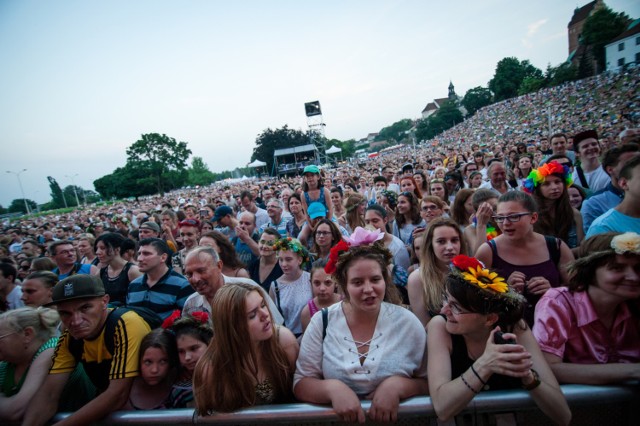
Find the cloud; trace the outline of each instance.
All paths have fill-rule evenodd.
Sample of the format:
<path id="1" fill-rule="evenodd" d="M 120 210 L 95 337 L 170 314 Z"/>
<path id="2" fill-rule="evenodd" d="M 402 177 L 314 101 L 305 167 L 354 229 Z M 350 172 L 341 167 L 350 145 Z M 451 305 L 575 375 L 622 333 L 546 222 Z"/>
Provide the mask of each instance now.
<path id="1" fill-rule="evenodd" d="M 533 44 L 531 40 L 542 26 L 547 23 L 548 19 L 545 18 L 529 24 L 527 26 L 527 33 L 525 37 L 522 41 L 523 45 L 528 48 L 532 48 Z"/>

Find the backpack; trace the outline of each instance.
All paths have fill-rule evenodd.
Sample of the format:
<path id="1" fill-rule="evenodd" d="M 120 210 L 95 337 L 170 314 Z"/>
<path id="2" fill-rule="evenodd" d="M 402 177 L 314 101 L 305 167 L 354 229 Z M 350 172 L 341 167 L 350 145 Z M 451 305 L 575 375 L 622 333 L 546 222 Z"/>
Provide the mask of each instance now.
<path id="1" fill-rule="evenodd" d="M 152 329 L 159 328 L 162 324 L 162 318 L 155 312 L 147 308 L 130 306 L 128 307 L 119 307 L 112 310 L 107 317 L 104 328 L 104 338 L 105 346 L 110 354 L 114 354 L 115 347 L 114 338 L 116 326 L 123 315 L 127 312 L 132 311 L 139 315 L 149 326 Z M 81 362 L 84 346 L 84 340 L 74 338 L 69 335 L 69 343 L 68 347 L 71 354 L 77 362 Z"/>

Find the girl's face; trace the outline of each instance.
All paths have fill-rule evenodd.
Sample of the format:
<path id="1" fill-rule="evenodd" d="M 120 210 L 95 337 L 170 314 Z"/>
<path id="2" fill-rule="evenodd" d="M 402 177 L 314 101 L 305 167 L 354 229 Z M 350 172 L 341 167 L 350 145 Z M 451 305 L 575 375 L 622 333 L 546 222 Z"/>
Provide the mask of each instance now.
<path id="1" fill-rule="evenodd" d="M 435 175 L 435 178 L 442 179 L 444 179 L 445 175 L 445 170 L 441 169 L 440 169 L 436 171 L 434 175 Z"/>
<path id="2" fill-rule="evenodd" d="M 472 188 L 478 188 L 482 183 L 482 175 L 480 174 L 476 175 L 470 180 L 470 183 Z"/>
<path id="3" fill-rule="evenodd" d="M 424 238 L 421 236 L 417 238 L 414 238 L 413 243 L 413 249 L 416 256 L 417 257 L 419 257 L 419 255 L 422 249 L 424 242 Z"/>
<path id="4" fill-rule="evenodd" d="M 398 200 L 397 209 L 399 214 L 407 214 L 411 209 L 411 204 L 409 200 L 406 196 L 402 195 L 401 194 L 398 198 Z"/>
<path id="5" fill-rule="evenodd" d="M 377 211 L 373 210 L 368 210 L 365 214 L 365 224 L 369 226 L 369 225 L 383 232 L 387 232 L 385 226 L 387 222 L 386 218 L 383 218 Z"/>
<path id="6" fill-rule="evenodd" d="M 319 180 L 319 175 L 314 173 L 306 173 L 304 176 L 305 180 L 311 190 L 317 188 Z"/>
<path id="7" fill-rule="evenodd" d="M 250 339 L 253 342 L 265 341 L 273 336 L 273 327 L 270 314 L 267 306 L 263 298 L 258 291 L 252 291 L 247 294 L 245 301 L 247 319 L 247 323 Z"/>
<path id="8" fill-rule="evenodd" d="M 445 195 L 445 191 L 444 186 L 442 183 L 432 183 L 431 186 L 430 191 L 431 189 L 431 195 L 436 196 L 444 200 Z"/>
<path id="9" fill-rule="evenodd" d="M 145 350 L 140 362 L 141 378 L 150 386 L 154 386 L 163 382 L 168 376 L 170 369 L 169 359 L 166 353 L 162 348 L 150 347 Z"/>
<path id="10" fill-rule="evenodd" d="M 202 225 L 201 233 L 202 232 L 206 232 L 213 231 L 213 226 L 212 224 L 208 222 L 204 222 Z"/>
<path id="11" fill-rule="evenodd" d="M 542 160 L 543 156 L 542 152 L 538 151 L 537 150 L 534 154 L 534 159 L 535 163 L 539 165 L 541 160 Z"/>
<path id="12" fill-rule="evenodd" d="M 415 186 L 412 181 L 411 179 L 403 179 L 401 182 L 401 191 L 404 192 L 414 192 L 415 188 Z"/>
<path id="13" fill-rule="evenodd" d="M 359 259 L 352 262 L 347 272 L 347 281 L 346 290 L 349 297 L 349 302 L 355 310 L 367 312 L 374 312 L 378 311 L 385 295 L 386 285 L 380 264 L 374 260 L 368 259 Z"/>
<path id="14" fill-rule="evenodd" d="M 34 278 L 25 281 L 22 285 L 22 297 L 21 299 L 25 305 L 36 308 L 45 304 L 51 302 L 52 288 L 47 288 L 40 279 Z"/>
<path id="15" fill-rule="evenodd" d="M 529 158 L 525 156 L 525 157 L 520 158 L 518 161 L 518 165 L 520 169 L 530 169 L 531 167 L 531 162 L 530 158 Z"/>
<path id="16" fill-rule="evenodd" d="M 631 300 L 640 297 L 640 255 L 617 255 L 612 261 L 596 269 L 595 279 L 596 285 L 589 287 L 589 293 L 592 298 L 613 298 L 619 301 Z"/>
<path id="17" fill-rule="evenodd" d="M 114 250 L 109 247 L 105 245 L 103 241 L 99 241 L 96 246 L 96 255 L 101 263 L 104 264 L 109 263 L 114 257 Z"/>
<path id="18" fill-rule="evenodd" d="M 367 203 L 364 199 L 358 206 L 358 214 L 362 217 L 365 213 L 367 205 Z"/>
<path id="19" fill-rule="evenodd" d="M 316 296 L 319 302 L 324 303 L 330 303 L 335 292 L 335 283 L 333 280 L 331 275 L 326 274 L 324 270 L 320 268 L 321 269 L 315 269 L 311 278 L 312 292 L 315 298 Z"/>
<path id="20" fill-rule="evenodd" d="M 262 257 L 266 257 L 270 256 L 274 254 L 273 245 L 276 240 L 276 236 L 264 233 L 261 237 L 258 244 L 260 256 Z"/>
<path id="21" fill-rule="evenodd" d="M 495 215 L 503 217 L 523 213 L 528 213 L 525 215 L 520 216 L 516 223 L 509 220 L 505 220 L 498 224 L 503 234 L 507 237 L 513 237 L 520 238 L 524 236 L 533 229 L 533 225 L 537 219 L 537 214 L 528 212 L 522 204 L 514 201 L 498 203 Z"/>
<path id="22" fill-rule="evenodd" d="M 204 353 L 207 347 L 207 344 L 191 335 L 185 334 L 177 338 L 177 346 L 181 365 L 191 374 L 192 374 L 198 361 Z"/>
<path id="23" fill-rule="evenodd" d="M 460 248 L 461 244 L 460 237 L 458 230 L 449 226 L 440 226 L 433 231 L 432 244 L 435 256 L 438 259 L 442 266 L 448 266 L 451 261 L 456 255 L 460 254 Z"/>
<path id="24" fill-rule="evenodd" d="M 569 187 L 568 190 L 569 200 L 572 207 L 580 211 L 583 200 L 581 193 L 574 187 Z"/>
<path id="25" fill-rule="evenodd" d="M 434 219 L 434 218 L 441 217 L 444 213 L 442 209 L 436 204 L 430 201 L 422 201 L 421 206 L 421 216 L 427 223 Z"/>
<path id="26" fill-rule="evenodd" d="M 314 240 L 320 248 L 326 248 L 331 247 L 333 243 L 332 238 L 332 234 L 330 226 L 325 223 L 321 223 L 317 228 L 314 236 Z"/>
<path id="27" fill-rule="evenodd" d="M 339 208 L 342 206 L 342 198 L 338 192 L 331 192 L 330 197 L 331 201 L 333 206 Z"/>
<path id="28" fill-rule="evenodd" d="M 292 276 L 297 274 L 301 269 L 302 260 L 299 255 L 290 250 L 280 250 L 278 253 L 278 258 L 279 264 L 282 270 L 284 275 Z"/>
<path id="29" fill-rule="evenodd" d="M 295 198 L 290 198 L 289 201 L 289 211 L 293 214 L 298 214 L 301 210 L 302 206 L 300 201 L 299 201 Z"/>
<path id="30" fill-rule="evenodd" d="M 420 174 L 416 174 L 413 176 L 414 180 L 419 187 L 421 187 L 424 181 L 423 180 L 422 176 Z"/>
<path id="31" fill-rule="evenodd" d="M 564 190 L 564 184 L 561 178 L 554 175 L 550 175 L 545 178 L 544 182 L 540 185 L 540 192 L 543 198 L 551 200 L 555 200 L 559 199 L 562 195 Z"/>
<path id="32" fill-rule="evenodd" d="M 207 236 L 205 236 L 200 238 L 199 242 L 199 246 L 204 246 L 213 248 L 218 254 L 220 251 L 215 239 L 212 238 Z"/>
<path id="33" fill-rule="evenodd" d="M 80 240 L 77 247 L 79 252 L 81 256 L 85 256 L 91 253 L 91 247 L 90 243 L 86 240 Z"/>
<path id="34" fill-rule="evenodd" d="M 475 213 L 475 211 L 473 208 L 473 204 L 472 199 L 473 199 L 472 195 L 468 197 L 464 204 L 465 211 L 468 217 Z"/>

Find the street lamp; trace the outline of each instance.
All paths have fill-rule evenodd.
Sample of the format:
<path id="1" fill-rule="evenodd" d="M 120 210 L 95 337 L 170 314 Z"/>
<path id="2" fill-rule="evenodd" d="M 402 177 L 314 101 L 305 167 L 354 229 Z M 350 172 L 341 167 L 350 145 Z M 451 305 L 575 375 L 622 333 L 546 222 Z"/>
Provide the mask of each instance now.
<path id="1" fill-rule="evenodd" d="M 27 169 L 22 170 L 18 172 L 8 171 L 5 172 L 8 173 L 15 174 L 18 180 L 21 192 L 25 206 L 27 214 L 30 214 L 31 212 L 25 196 L 20 177 L 20 174 L 27 171 Z"/>
<path id="2" fill-rule="evenodd" d="M 77 172 L 76 174 L 72 175 L 73 176 L 66 175 L 64 176 L 71 179 L 73 184 L 73 187 L 77 205 L 79 207 L 80 205 L 75 183 L 74 178 L 78 176 Z"/>

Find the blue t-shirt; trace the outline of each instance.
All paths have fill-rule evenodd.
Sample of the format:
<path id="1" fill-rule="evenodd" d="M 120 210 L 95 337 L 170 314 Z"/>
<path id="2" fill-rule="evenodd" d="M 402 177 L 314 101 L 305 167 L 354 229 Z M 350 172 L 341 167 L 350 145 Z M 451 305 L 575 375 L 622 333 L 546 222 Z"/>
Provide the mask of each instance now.
<path id="1" fill-rule="evenodd" d="M 614 209 L 611 209 L 593 221 L 586 235 L 586 239 L 597 234 L 609 232 L 631 232 L 640 233 L 640 218 L 635 218 L 621 213 Z"/>

